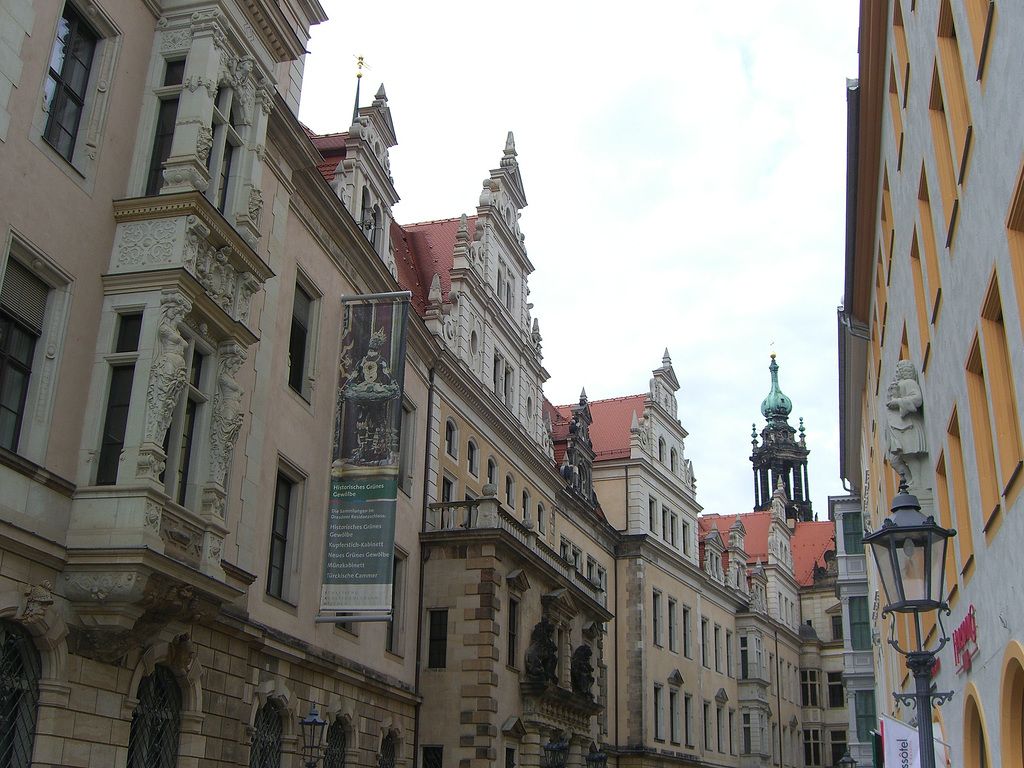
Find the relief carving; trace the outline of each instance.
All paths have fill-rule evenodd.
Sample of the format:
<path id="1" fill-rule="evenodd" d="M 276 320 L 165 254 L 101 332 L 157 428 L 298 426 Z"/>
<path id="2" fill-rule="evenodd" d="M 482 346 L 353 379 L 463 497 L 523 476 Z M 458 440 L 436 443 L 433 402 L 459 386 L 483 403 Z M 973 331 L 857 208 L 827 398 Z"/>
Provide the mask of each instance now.
<path id="1" fill-rule="evenodd" d="M 125 600 L 130 598 L 136 586 L 136 574 L 120 572 L 91 572 L 87 573 L 67 574 L 63 577 L 65 581 L 64 593 L 71 601 L 86 601 L 103 602 L 109 599 L 118 600 Z"/>
<path id="2" fill-rule="evenodd" d="M 30 585 L 23 593 L 26 599 L 25 605 L 21 612 L 14 619 L 25 625 L 35 624 L 43 619 L 47 610 L 54 602 L 52 591 L 52 583 L 47 579 L 36 585 Z"/>
<path id="3" fill-rule="evenodd" d="M 234 298 L 236 273 L 229 260 L 231 249 L 230 245 L 220 249 L 210 246 L 200 247 L 199 257 L 197 262 L 196 275 L 203 287 L 211 297 L 221 308 L 230 313 L 232 302 Z"/>
<path id="4" fill-rule="evenodd" d="M 121 228 L 118 246 L 118 265 L 145 266 L 156 264 L 164 264 L 172 262 L 176 229 L 174 221 L 159 220 L 146 222 L 133 222 L 126 224 Z"/>
<path id="5" fill-rule="evenodd" d="M 250 187 L 248 206 L 248 216 L 257 228 L 261 226 L 261 222 L 263 206 L 263 200 L 261 190 L 255 187 Z"/>
<path id="6" fill-rule="evenodd" d="M 172 30 L 163 33 L 160 48 L 161 52 L 166 52 L 182 50 L 190 48 L 192 37 L 192 30 L 188 28 Z M 160 22 L 166 24 L 166 20 L 162 18 Z"/>
<path id="7" fill-rule="evenodd" d="M 211 129 L 205 125 L 201 125 L 198 130 L 196 144 L 196 153 L 202 163 L 207 163 L 210 151 L 213 145 L 213 134 Z"/>

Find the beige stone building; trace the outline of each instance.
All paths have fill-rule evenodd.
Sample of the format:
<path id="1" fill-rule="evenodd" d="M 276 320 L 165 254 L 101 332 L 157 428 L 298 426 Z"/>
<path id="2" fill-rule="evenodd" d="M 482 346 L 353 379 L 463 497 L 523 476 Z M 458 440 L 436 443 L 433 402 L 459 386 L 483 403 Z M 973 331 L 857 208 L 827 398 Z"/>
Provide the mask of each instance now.
<path id="1" fill-rule="evenodd" d="M 575 768 L 601 750 L 612 765 L 798 766 L 804 731 L 796 684 L 801 655 L 799 581 L 784 550 L 799 533 L 782 513 L 753 535 L 742 516 L 702 519 L 674 395 L 679 386 L 667 353 L 644 395 L 556 407 L 545 401 L 541 333 L 528 298 L 529 261 L 518 221 L 526 200 L 511 133 L 469 216 L 400 227 L 391 212 L 398 198 L 387 154 L 398 138 L 383 86 L 342 133 L 315 136 L 296 120 L 307 31 L 326 17 L 317 0 L 176 2 L 10 0 L 1 6 L 0 159 L 6 178 L 33 182 L 0 188 L 0 626 L 5 734 L 0 761 L 13 766 L 294 766 L 301 765 L 299 721 L 315 705 L 328 724 L 323 766 L 545 766 L 549 748 L 564 749 Z M 392 611 L 387 621 L 318 622 L 345 297 L 400 292 L 411 294 L 394 550 Z"/>

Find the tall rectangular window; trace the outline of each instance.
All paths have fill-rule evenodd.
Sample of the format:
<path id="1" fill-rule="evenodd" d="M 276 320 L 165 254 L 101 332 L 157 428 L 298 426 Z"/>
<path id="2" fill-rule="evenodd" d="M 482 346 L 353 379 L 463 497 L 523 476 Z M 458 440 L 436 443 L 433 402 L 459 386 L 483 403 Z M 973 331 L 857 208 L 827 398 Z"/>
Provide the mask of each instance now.
<path id="1" fill-rule="evenodd" d="M 851 645 L 854 650 L 871 650 L 871 632 L 869 611 L 867 597 L 863 596 L 850 597 L 849 604 L 851 631 Z"/>
<path id="2" fill-rule="evenodd" d="M 819 768 L 823 765 L 822 760 L 822 754 L 821 733 L 820 729 L 812 728 L 804 729 L 804 762 L 805 768 Z"/>
<path id="3" fill-rule="evenodd" d="M 871 732 L 876 726 L 875 691 L 871 690 L 859 690 L 854 693 L 854 701 L 857 732 L 857 741 L 867 743 L 871 741 Z"/>
<path id="4" fill-rule="evenodd" d="M 735 736 L 736 726 L 736 711 L 733 709 L 729 709 L 728 714 L 728 729 L 729 751 L 730 755 L 736 755 L 736 740 Z"/>
<path id="5" fill-rule="evenodd" d="M 309 367 L 313 298 L 300 285 L 296 284 L 294 293 L 289 342 L 289 364 L 288 383 L 291 388 L 308 400 L 310 393 Z"/>
<path id="6" fill-rule="evenodd" d="M 416 435 L 416 410 L 414 405 L 404 401 L 402 405 L 402 416 L 399 457 L 399 486 L 405 494 L 411 496 L 413 484 Z"/>
<path id="7" fill-rule="evenodd" d="M 987 377 L 979 340 L 976 335 L 967 362 L 967 385 L 970 407 L 970 421 L 973 428 L 977 474 L 981 497 L 984 528 L 988 525 L 998 511 L 1000 491 L 987 389 Z"/>
<path id="8" fill-rule="evenodd" d="M 1007 338 L 998 280 L 993 275 L 981 314 L 982 337 L 984 344 L 986 368 L 988 372 L 987 380 L 995 427 L 995 441 L 998 452 L 999 490 L 1003 496 L 1013 497 L 1024 458 L 1014 383 L 1014 375 Z"/>
<path id="9" fill-rule="evenodd" d="M 839 641 L 844 639 L 842 617 L 841 615 L 831 615 L 831 621 L 832 641 Z"/>
<path id="10" fill-rule="evenodd" d="M 746 679 L 750 678 L 748 637 L 744 635 L 739 638 L 740 648 L 740 679 Z"/>
<path id="11" fill-rule="evenodd" d="M 692 695 L 687 692 L 684 696 L 684 731 L 685 745 L 689 747 L 695 746 L 694 737 L 694 712 Z"/>
<path id="12" fill-rule="evenodd" d="M 0 446 L 13 451 L 17 450 L 29 387 L 36 342 L 41 335 L 49 287 L 17 260 L 9 257 L 0 288 Z"/>
<path id="13" fill-rule="evenodd" d="M 649 530 L 652 534 L 656 533 L 656 524 L 657 502 L 653 497 L 648 499 Z"/>
<path id="14" fill-rule="evenodd" d="M 664 734 L 664 690 L 662 685 L 655 683 L 653 690 L 654 728 L 654 739 L 657 741 L 663 741 L 665 737 Z"/>
<path id="15" fill-rule="evenodd" d="M 433 609 L 428 611 L 429 630 L 428 635 L 428 667 L 435 669 L 445 668 L 447 661 L 448 615 L 448 609 Z"/>
<path id="16" fill-rule="evenodd" d="M 677 652 L 679 648 L 678 635 L 678 604 L 676 600 L 670 597 L 668 600 L 668 647 L 670 651 Z"/>
<path id="17" fill-rule="evenodd" d="M 652 593 L 652 632 L 653 644 L 657 646 L 662 646 L 662 593 L 655 589 Z"/>
<path id="18" fill-rule="evenodd" d="M 195 339 L 189 339 L 185 355 L 187 385 L 174 410 L 171 423 L 165 436 L 163 448 L 167 457 L 165 469 L 159 478 L 164 482 L 166 493 L 181 506 L 195 502 L 195 484 L 192 469 L 193 459 L 196 452 L 202 427 L 210 399 L 206 392 L 210 385 L 209 356 L 197 349 Z"/>
<path id="19" fill-rule="evenodd" d="M 276 482 L 267 582 L 267 593 L 278 598 L 286 598 L 289 554 L 289 537 L 296 484 L 280 472 Z"/>
<path id="20" fill-rule="evenodd" d="M 801 670 L 801 694 L 802 706 L 807 707 L 819 707 L 819 674 L 817 670 L 806 670 Z"/>
<path id="21" fill-rule="evenodd" d="M 142 319 L 142 313 L 126 313 L 118 317 L 118 328 L 114 346 L 114 354 L 111 358 L 110 378 L 101 445 L 97 461 L 97 473 L 95 481 L 97 485 L 111 485 L 117 483 L 117 473 L 124 444 L 128 413 L 131 400 L 136 354 L 138 350 Z"/>
<path id="22" fill-rule="evenodd" d="M 519 600 L 514 598 L 509 598 L 508 604 L 507 621 L 507 635 L 506 662 L 508 666 L 516 668 L 519 612 Z"/>
<path id="23" fill-rule="evenodd" d="M 842 515 L 844 550 L 845 554 L 863 554 L 864 552 L 862 541 L 863 533 L 862 513 L 858 511 L 856 512 L 848 512 Z"/>
<path id="24" fill-rule="evenodd" d="M 670 741 L 674 744 L 680 744 L 681 721 L 679 702 L 679 691 L 675 689 L 670 689 L 669 694 Z"/>
<path id="25" fill-rule="evenodd" d="M 89 78 L 98 37 L 92 30 L 71 3 L 66 3 L 51 53 L 44 95 L 44 104 L 47 114 L 47 119 L 43 137 L 57 152 L 70 162 L 73 158 L 81 117 L 84 111 Z"/>
<path id="26" fill-rule="evenodd" d="M 742 754 L 752 754 L 752 730 L 751 715 L 745 712 L 742 716 Z"/>
<path id="27" fill-rule="evenodd" d="M 734 677 L 735 675 L 734 669 L 733 648 L 733 633 L 726 629 L 725 638 L 726 671 L 726 672 L 729 677 Z"/>
<path id="28" fill-rule="evenodd" d="M 969 579 L 973 563 L 973 536 L 970 511 L 967 492 L 965 465 L 958 414 L 954 407 L 947 428 L 947 438 L 949 450 L 949 468 L 952 484 L 952 498 L 957 525 L 957 534 L 955 544 L 960 560 L 959 564 L 965 580 Z"/>
<path id="29" fill-rule="evenodd" d="M 713 727 L 711 711 L 711 703 L 708 701 L 703 701 L 703 746 L 705 750 L 710 751 L 713 747 L 713 742 L 712 729 Z"/>
<path id="30" fill-rule="evenodd" d="M 829 732 L 831 751 L 831 765 L 839 765 L 847 750 L 847 734 L 846 730 L 838 729 L 834 729 Z"/>
<path id="31" fill-rule="evenodd" d="M 392 590 L 392 609 L 391 620 L 386 623 L 385 651 L 401 655 L 403 651 L 404 628 L 405 618 L 404 614 L 405 600 L 406 558 L 395 552 L 393 559 Z"/>
<path id="32" fill-rule="evenodd" d="M 710 626 L 707 618 L 701 617 L 701 659 L 703 666 L 710 668 Z"/>
<path id="33" fill-rule="evenodd" d="M 831 708 L 841 708 L 845 706 L 845 698 L 842 672 L 827 672 L 828 698 L 828 706 Z"/>
<path id="34" fill-rule="evenodd" d="M 183 81 L 185 61 L 166 62 L 162 87 L 155 92 L 160 101 L 145 194 L 149 196 L 158 194 L 163 184 L 163 166 L 170 155 L 175 127 L 180 94 Z"/>
<path id="35" fill-rule="evenodd" d="M 692 643 L 692 628 L 691 611 L 689 607 L 684 605 L 682 609 L 683 655 L 688 658 L 693 658 Z"/>
<path id="36" fill-rule="evenodd" d="M 717 747 L 717 751 L 724 753 L 725 751 L 725 713 L 723 705 L 718 705 L 716 709 L 716 725 Z"/>
<path id="37" fill-rule="evenodd" d="M 723 656 L 722 651 L 722 629 L 717 623 L 714 627 L 714 650 L 715 668 L 716 672 L 722 672 L 722 660 Z"/>

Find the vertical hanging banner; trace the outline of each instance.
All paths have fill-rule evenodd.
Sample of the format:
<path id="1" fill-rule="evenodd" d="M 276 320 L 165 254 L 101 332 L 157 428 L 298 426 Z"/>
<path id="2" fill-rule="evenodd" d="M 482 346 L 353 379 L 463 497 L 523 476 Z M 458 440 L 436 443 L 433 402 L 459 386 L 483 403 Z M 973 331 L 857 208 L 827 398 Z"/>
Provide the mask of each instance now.
<path id="1" fill-rule="evenodd" d="M 362 304 L 346 304 L 339 372 L 321 603 L 321 612 L 353 613 L 391 611 L 396 504 L 398 484 L 406 330 L 410 302 L 393 300 Z"/>

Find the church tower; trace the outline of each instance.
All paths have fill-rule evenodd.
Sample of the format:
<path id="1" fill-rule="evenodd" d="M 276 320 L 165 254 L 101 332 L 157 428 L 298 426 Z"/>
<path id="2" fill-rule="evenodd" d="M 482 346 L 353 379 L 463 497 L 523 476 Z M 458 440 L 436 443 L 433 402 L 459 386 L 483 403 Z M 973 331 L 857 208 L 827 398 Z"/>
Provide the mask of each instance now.
<path id="1" fill-rule="evenodd" d="M 754 425 L 752 435 L 752 454 L 750 458 L 753 465 L 754 479 L 755 511 L 771 509 L 773 496 L 780 483 L 787 499 L 786 518 L 801 521 L 810 521 L 814 519 L 811 509 L 807 473 L 807 459 L 809 452 L 806 446 L 803 423 L 800 419 L 799 433 L 787 422 L 792 409 L 792 401 L 780 389 L 778 379 L 778 365 L 773 351 L 769 368 L 771 376 L 771 390 L 761 405 L 761 411 L 767 422 L 760 434 L 760 442 Z"/>

